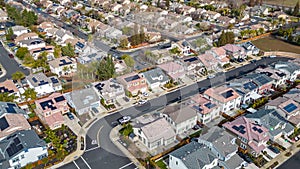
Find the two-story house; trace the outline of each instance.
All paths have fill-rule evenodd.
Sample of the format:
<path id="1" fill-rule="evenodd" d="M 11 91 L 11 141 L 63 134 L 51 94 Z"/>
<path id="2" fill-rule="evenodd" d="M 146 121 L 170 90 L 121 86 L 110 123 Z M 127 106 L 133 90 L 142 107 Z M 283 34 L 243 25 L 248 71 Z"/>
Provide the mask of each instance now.
<path id="1" fill-rule="evenodd" d="M 51 72 L 57 74 L 59 76 L 66 76 L 76 72 L 77 70 L 77 62 L 71 58 L 67 56 L 63 57 L 57 58 L 53 60 L 48 62 Z"/>
<path id="2" fill-rule="evenodd" d="M 33 32 L 28 32 L 30 33 L 24 33 L 16 37 L 14 41 L 15 41 L 16 44 L 19 44 L 20 41 L 31 39 L 35 39 L 39 37 L 38 36 L 37 34 Z"/>
<path id="3" fill-rule="evenodd" d="M 270 67 L 266 67 L 268 68 L 258 68 L 254 71 L 257 73 L 265 74 L 266 75 L 274 80 L 273 82 L 273 86 L 276 88 L 286 84 L 286 81 L 289 80 L 288 75 L 283 72 L 279 70 L 274 69 Z"/>
<path id="4" fill-rule="evenodd" d="M 152 69 L 145 72 L 140 73 L 141 76 L 145 78 L 147 83 L 149 87 L 149 88 L 153 89 L 158 88 L 164 85 L 170 81 L 169 77 L 159 68 L 154 68 L 156 69 Z"/>
<path id="5" fill-rule="evenodd" d="M 192 57 L 188 57 L 183 59 L 182 60 L 181 64 L 182 63 L 186 70 L 187 74 L 201 74 L 205 72 L 205 68 L 203 64 L 200 59 L 196 56 L 190 56 Z"/>
<path id="6" fill-rule="evenodd" d="M 229 57 L 228 59 L 227 57 L 226 50 L 222 47 L 215 47 L 211 49 L 210 52 L 218 61 L 220 64 L 222 66 L 229 63 L 230 61 Z"/>
<path id="7" fill-rule="evenodd" d="M 192 53 L 191 45 L 185 40 L 181 40 L 183 41 L 179 41 L 175 43 L 173 43 L 171 44 L 171 48 L 178 48 L 180 51 L 180 55 L 185 56 L 191 55 Z"/>
<path id="8" fill-rule="evenodd" d="M 13 95 L 17 98 L 14 100 L 19 100 L 20 98 L 20 94 L 19 90 L 16 86 L 14 82 L 11 80 L 7 80 L 5 81 L 0 83 L 0 93 L 6 93 L 10 96 L 11 95 Z"/>
<path id="9" fill-rule="evenodd" d="M 139 141 L 140 142 L 150 150 L 152 150 L 159 147 L 166 146 L 167 146 L 175 142 L 176 138 L 176 135 L 169 123 L 163 118 L 160 118 L 145 124 L 139 123 L 133 126 L 133 131 L 135 135 L 136 135 Z"/>
<path id="10" fill-rule="evenodd" d="M 227 55 L 235 59 L 245 58 L 246 57 L 246 53 L 244 48 L 233 44 L 225 44 L 227 45 L 223 46 L 223 48 L 226 52 Z"/>
<path id="11" fill-rule="evenodd" d="M 173 62 L 169 62 L 162 64 L 158 65 L 158 67 L 165 71 L 167 75 L 169 75 L 172 79 L 172 80 L 177 82 L 179 80 L 185 77 L 186 72 L 183 66 L 177 63 Z"/>
<path id="12" fill-rule="evenodd" d="M 269 140 L 269 133 L 268 135 L 269 130 L 263 126 L 255 123 L 243 116 L 241 116 L 234 120 L 234 121 L 223 124 L 223 128 L 224 127 L 232 133 L 237 136 L 237 138 L 236 142 L 239 146 L 241 151 L 248 152 L 252 154 L 253 156 L 257 156 L 265 149 L 267 145 L 267 141 Z"/>
<path id="13" fill-rule="evenodd" d="M 125 89 L 129 92 L 134 96 L 139 94 L 139 92 L 146 92 L 148 89 L 147 83 L 145 78 L 140 75 L 136 73 L 130 73 L 117 78 L 118 81 L 123 85 L 124 85 Z"/>
<path id="14" fill-rule="evenodd" d="M 293 82 L 299 77 L 300 73 L 300 65 L 290 62 L 286 62 L 281 61 L 277 62 L 274 66 L 274 68 L 281 71 L 287 75 L 288 75 L 289 79 L 289 81 Z"/>
<path id="15" fill-rule="evenodd" d="M 197 123 L 197 115 L 196 111 L 189 106 L 183 105 L 176 105 L 174 106 L 170 106 L 166 107 L 164 111 L 163 110 L 162 115 L 168 122 L 172 127 L 174 130 L 176 134 L 181 134 L 190 129 L 194 127 Z"/>
<path id="16" fill-rule="evenodd" d="M 42 40 L 44 39 L 38 38 L 33 38 L 35 39 L 31 39 L 23 40 L 19 41 L 19 46 L 22 47 L 26 47 L 29 49 L 27 50 L 32 50 L 38 48 L 42 48 L 46 46 L 46 43 Z"/>
<path id="17" fill-rule="evenodd" d="M 198 57 L 205 67 L 207 71 L 212 71 L 219 72 L 217 71 L 221 69 L 219 67 L 218 64 L 219 64 L 218 60 L 214 57 L 212 53 L 206 52 L 207 53 L 198 56 Z"/>
<path id="18" fill-rule="evenodd" d="M 218 157 L 213 153 L 211 151 L 209 147 L 203 144 L 196 142 L 192 142 L 190 143 L 185 145 L 174 151 L 169 154 L 169 160 L 168 167 L 171 169 L 190 169 L 194 168 L 201 169 L 208 169 L 213 168 L 218 166 Z"/>
<path id="19" fill-rule="evenodd" d="M 27 164 L 32 163 L 47 157 L 48 155 L 47 149 L 47 145 L 44 140 L 40 139 L 38 135 L 32 130 L 21 130 L 23 131 L 18 131 L 10 135 L 4 139 L 0 141 L 0 151 L 2 152 L 0 156 L 0 163 L 2 168 L 9 169 L 15 169 L 25 167 Z"/>
<path id="20" fill-rule="evenodd" d="M 47 77 L 44 73 L 39 73 L 35 74 L 31 74 L 26 77 L 26 80 L 30 88 L 34 89 L 37 93 L 37 95 L 42 95 L 49 94 L 53 92 L 62 90 L 62 87 L 60 82 L 57 78 L 56 76 Z"/>
<path id="21" fill-rule="evenodd" d="M 15 25 L 17 26 L 13 26 L 12 28 L 14 35 L 19 36 L 22 34 L 27 33 L 29 32 L 28 28 L 24 27 L 25 26 Z"/>
<path id="22" fill-rule="evenodd" d="M 41 99 L 35 101 L 36 107 L 35 113 L 36 111 L 36 113 L 43 123 L 49 126 L 49 128 L 53 130 L 61 127 L 64 122 L 63 114 L 67 113 L 69 110 L 67 103 L 67 101 L 62 94 L 58 93 L 54 93 L 49 96 L 45 98 Z"/>
<path id="23" fill-rule="evenodd" d="M 108 79 L 110 80 L 100 82 L 95 84 L 94 86 L 97 92 L 98 90 L 100 97 L 104 99 L 106 105 L 107 104 L 111 104 L 115 103 L 117 98 L 123 98 L 125 95 L 125 93 L 123 85 L 122 85 L 115 80 L 117 79 Z"/>
<path id="24" fill-rule="evenodd" d="M 274 83 L 274 80 L 270 77 L 264 74 L 256 73 L 251 73 L 249 74 L 245 74 L 247 75 L 243 76 L 243 79 L 250 81 L 251 81 L 257 85 L 258 87 L 258 94 L 267 94 L 271 89 L 272 91 L 272 87 Z"/>
<path id="25" fill-rule="evenodd" d="M 204 97 L 217 103 L 221 106 L 221 112 L 227 113 L 225 112 L 236 109 L 240 107 L 242 98 L 234 89 L 224 86 L 220 86 L 218 87 L 210 88 L 204 92 Z"/>
<path id="26" fill-rule="evenodd" d="M 206 124 L 210 122 L 214 119 L 220 116 L 220 106 L 216 103 L 204 97 L 203 95 L 199 94 L 194 96 L 191 99 L 191 107 L 196 111 L 198 116 L 197 120 L 203 124 Z"/>

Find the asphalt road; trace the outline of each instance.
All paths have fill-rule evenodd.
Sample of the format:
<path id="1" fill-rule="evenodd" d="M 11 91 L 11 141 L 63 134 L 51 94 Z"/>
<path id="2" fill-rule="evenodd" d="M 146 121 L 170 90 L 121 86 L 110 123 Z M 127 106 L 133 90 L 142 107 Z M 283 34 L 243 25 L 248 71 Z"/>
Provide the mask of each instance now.
<path id="1" fill-rule="evenodd" d="M 112 123 L 122 116 L 129 115 L 133 118 L 137 117 L 149 112 L 158 111 L 162 109 L 167 105 L 187 98 L 198 93 L 200 88 L 220 85 L 225 82 L 232 79 L 250 72 L 256 69 L 260 65 L 268 65 L 276 61 L 281 60 L 287 60 L 287 58 L 278 57 L 276 58 L 266 58 L 258 61 L 254 64 L 249 64 L 244 66 L 222 74 L 220 74 L 216 77 L 212 79 L 207 79 L 172 92 L 150 100 L 145 104 L 141 106 L 133 106 L 116 113 L 110 115 L 97 121 L 88 129 L 86 137 L 86 150 L 83 156 L 71 163 L 62 167 L 64 169 L 74 168 L 78 165 L 87 167 L 87 163 L 91 169 L 97 169 L 100 165 L 102 169 L 117 169 L 130 164 L 129 167 L 135 167 L 125 155 L 111 142 L 109 138 L 109 134 L 112 128 Z M 124 167 L 125 169 L 128 167 Z"/>
<path id="2" fill-rule="evenodd" d="M 12 74 L 16 72 L 16 71 L 20 71 L 27 75 L 29 74 L 29 70 L 25 68 L 24 69 L 20 67 L 19 66 L 17 62 L 12 58 L 11 58 L 7 55 L 9 54 L 7 50 L 0 44 L 0 62 L 6 71 L 6 75 L 1 78 L 0 77 L 0 82 L 2 82 L 6 80 L 6 79 L 10 79 L 12 78 Z"/>
<path id="3" fill-rule="evenodd" d="M 300 152 L 298 152 L 298 153 L 294 155 L 289 159 L 281 165 L 277 168 L 279 169 L 296 169 L 300 168 L 299 165 L 300 167 Z"/>

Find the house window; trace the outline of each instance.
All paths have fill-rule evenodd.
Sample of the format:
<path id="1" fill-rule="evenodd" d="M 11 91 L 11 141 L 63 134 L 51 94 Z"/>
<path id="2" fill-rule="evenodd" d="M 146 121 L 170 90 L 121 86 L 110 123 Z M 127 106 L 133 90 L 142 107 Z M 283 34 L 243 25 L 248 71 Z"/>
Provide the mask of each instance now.
<path id="1" fill-rule="evenodd" d="M 178 161 L 176 161 L 176 165 L 178 165 Z"/>
<path id="2" fill-rule="evenodd" d="M 17 157 L 13 159 L 12 162 L 14 163 L 19 161 L 19 157 Z"/>
<path id="3" fill-rule="evenodd" d="M 43 155 L 38 156 L 39 161 L 40 160 L 48 156 L 45 154 L 41 154 Z"/>
<path id="4" fill-rule="evenodd" d="M 21 155 L 21 159 L 24 159 L 25 158 L 23 154 Z"/>

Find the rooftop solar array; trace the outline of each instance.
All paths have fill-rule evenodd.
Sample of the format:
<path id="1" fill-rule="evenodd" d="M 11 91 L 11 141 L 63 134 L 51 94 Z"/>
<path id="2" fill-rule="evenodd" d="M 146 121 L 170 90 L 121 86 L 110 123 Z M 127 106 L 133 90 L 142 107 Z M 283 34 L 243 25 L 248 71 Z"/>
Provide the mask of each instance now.
<path id="1" fill-rule="evenodd" d="M 67 62 L 65 59 L 61 59 L 63 60 L 60 60 L 59 66 L 62 66 L 72 64 L 72 62 L 71 61 Z"/>
<path id="2" fill-rule="evenodd" d="M 194 109 L 195 109 L 195 110 L 200 112 L 204 110 L 199 106 L 195 105 L 191 107 Z"/>
<path id="3" fill-rule="evenodd" d="M 96 87 L 99 91 L 103 91 L 102 90 L 105 84 L 103 83 L 97 83 L 99 84 L 95 85 L 95 89 Z"/>
<path id="4" fill-rule="evenodd" d="M 253 90 L 257 88 L 257 86 L 252 82 L 248 82 L 243 85 L 244 87 L 244 89 Z"/>
<path id="5" fill-rule="evenodd" d="M 234 125 L 233 127 L 232 125 L 232 128 L 242 134 L 245 134 L 247 132 L 243 129 L 245 129 L 245 126 L 242 125 L 238 126 Z"/>
<path id="6" fill-rule="evenodd" d="M 262 84 L 265 84 L 269 82 L 265 77 L 261 76 L 260 76 L 256 78 L 257 81 Z"/>
<path id="7" fill-rule="evenodd" d="M 0 88 L 0 93 L 13 93 L 14 91 L 13 90 L 9 90 L 3 86 L 1 87 Z"/>
<path id="8" fill-rule="evenodd" d="M 139 79 L 140 78 L 139 75 L 136 75 L 132 76 L 125 78 L 125 81 L 128 82 Z"/>
<path id="9" fill-rule="evenodd" d="M 53 84 L 59 83 L 58 79 L 54 77 L 51 77 L 50 80 L 51 80 Z"/>
<path id="10" fill-rule="evenodd" d="M 192 62 L 198 60 L 198 58 L 196 57 L 190 57 L 192 58 L 185 59 L 184 62 Z"/>
<path id="11" fill-rule="evenodd" d="M 76 45 L 77 46 L 80 48 L 83 48 L 84 46 L 84 44 L 80 42 L 77 42 Z"/>
<path id="12" fill-rule="evenodd" d="M 259 132 L 257 133 L 262 133 L 264 131 L 262 129 L 258 128 L 255 126 L 251 128 L 254 129 L 252 130 Z"/>
<path id="13" fill-rule="evenodd" d="M 16 105 L 12 103 L 7 103 L 7 107 L 5 107 L 6 111 L 9 113 L 16 113 L 15 109 Z"/>
<path id="14" fill-rule="evenodd" d="M 46 110 L 48 108 L 52 110 L 55 110 L 56 108 L 56 107 L 52 105 L 54 104 L 52 100 L 48 100 L 46 101 L 40 103 L 40 104 L 43 110 Z"/>
<path id="15" fill-rule="evenodd" d="M 284 107 L 284 110 L 288 112 L 289 113 L 290 113 L 297 109 L 297 106 L 295 104 L 292 103 L 288 104 L 288 105 Z"/>
<path id="16" fill-rule="evenodd" d="M 39 84 L 37 85 L 40 86 L 50 83 L 47 81 L 41 80 Z"/>
<path id="17" fill-rule="evenodd" d="M 233 96 L 233 90 L 228 90 L 230 91 L 227 91 L 221 94 L 225 99 L 229 98 Z"/>
<path id="18" fill-rule="evenodd" d="M 204 106 L 210 109 L 215 107 L 216 105 L 217 104 L 212 104 L 210 101 L 208 104 L 207 102 Z"/>
<path id="19" fill-rule="evenodd" d="M 5 117 L 1 117 L 3 118 L 0 118 L 0 127 L 1 131 L 2 131 L 9 127 L 9 125 Z"/>
<path id="20" fill-rule="evenodd" d="M 38 81 L 34 76 L 32 79 L 34 83 L 37 83 Z"/>
<path id="21" fill-rule="evenodd" d="M 65 100 L 64 96 L 60 96 L 53 99 L 57 102 L 60 102 Z"/>
<path id="22" fill-rule="evenodd" d="M 13 141 L 6 150 L 6 151 L 9 156 L 10 157 L 14 156 L 14 155 L 24 148 L 24 147 L 21 143 L 18 137 L 17 137 L 13 139 Z"/>

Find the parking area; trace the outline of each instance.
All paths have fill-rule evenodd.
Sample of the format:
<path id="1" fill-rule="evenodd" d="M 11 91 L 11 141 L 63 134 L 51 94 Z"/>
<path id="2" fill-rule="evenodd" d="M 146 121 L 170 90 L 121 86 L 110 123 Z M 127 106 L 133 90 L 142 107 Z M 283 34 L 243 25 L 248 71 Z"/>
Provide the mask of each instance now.
<path id="1" fill-rule="evenodd" d="M 78 135 L 81 128 L 81 127 L 78 122 L 79 122 L 79 118 L 78 120 L 77 116 L 73 115 L 74 119 L 69 118 L 67 115 L 64 115 L 64 117 L 65 125 L 66 125 L 77 135 Z"/>

